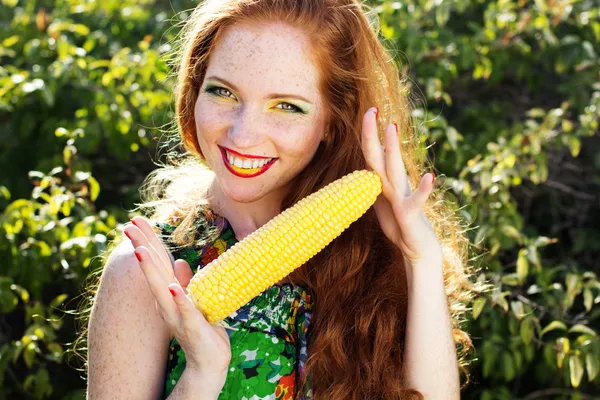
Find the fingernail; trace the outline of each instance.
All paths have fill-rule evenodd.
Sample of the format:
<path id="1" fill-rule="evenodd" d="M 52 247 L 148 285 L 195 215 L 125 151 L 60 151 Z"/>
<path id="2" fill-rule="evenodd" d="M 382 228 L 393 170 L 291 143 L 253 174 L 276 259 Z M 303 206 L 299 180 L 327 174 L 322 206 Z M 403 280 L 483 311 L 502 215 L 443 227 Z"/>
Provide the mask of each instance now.
<path id="1" fill-rule="evenodd" d="M 174 297 L 176 296 L 176 292 L 171 288 L 169 286 L 169 290 L 172 296 Z"/>
<path id="2" fill-rule="evenodd" d="M 384 146 L 383 149 L 384 153 L 386 150 L 386 148 Z"/>
<path id="3" fill-rule="evenodd" d="M 375 106 L 375 110 L 376 120 L 378 117 L 379 109 L 376 107 Z"/>
<path id="4" fill-rule="evenodd" d="M 133 219 L 132 217 L 130 220 L 131 223 L 137 226 L 134 220 Z"/>
<path id="5" fill-rule="evenodd" d="M 137 251 L 134 251 L 134 253 L 136 257 L 138 260 L 139 261 L 141 262 L 142 261 L 141 256 Z"/>
<path id="6" fill-rule="evenodd" d="M 395 122 L 394 125 L 396 129 L 396 133 L 398 134 L 399 132 L 399 128 L 397 124 Z"/>
<path id="7" fill-rule="evenodd" d="M 435 174 L 432 172 L 431 171 L 432 183 L 433 183 L 435 179 Z"/>
<path id="8" fill-rule="evenodd" d="M 129 234 L 128 235 L 127 231 L 123 231 L 123 232 L 128 239 L 131 240 L 131 238 Z"/>

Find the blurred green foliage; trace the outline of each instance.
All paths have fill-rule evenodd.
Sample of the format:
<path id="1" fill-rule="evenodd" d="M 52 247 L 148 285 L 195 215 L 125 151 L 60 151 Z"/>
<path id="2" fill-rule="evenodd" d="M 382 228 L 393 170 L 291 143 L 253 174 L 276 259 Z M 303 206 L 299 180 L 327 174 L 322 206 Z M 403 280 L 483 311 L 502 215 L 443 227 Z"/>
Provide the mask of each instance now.
<path id="1" fill-rule="evenodd" d="M 468 322 L 476 350 L 471 368 L 472 382 L 463 393 L 464 399 L 595 399 L 600 388 L 600 287 L 597 263 L 600 253 L 599 173 L 600 155 L 597 132 L 600 115 L 600 4 L 590 0 L 483 1 L 385 1 L 370 1 L 379 16 L 382 37 L 411 79 L 410 88 L 415 100 L 414 118 L 435 162 L 441 181 L 461 206 L 459 211 L 470 224 L 469 236 L 483 250 L 472 263 L 485 266 L 477 280 L 492 282 L 494 289 L 474 301 Z M 121 0 L 0 0 L 0 299 L 0 398 L 82 398 L 85 386 L 70 350 L 76 334 L 73 316 L 85 278 L 100 265 L 99 257 L 136 200 L 138 185 L 151 168 L 157 140 L 173 118 L 173 84 L 165 58 L 179 21 L 186 18 L 193 1 Z"/>

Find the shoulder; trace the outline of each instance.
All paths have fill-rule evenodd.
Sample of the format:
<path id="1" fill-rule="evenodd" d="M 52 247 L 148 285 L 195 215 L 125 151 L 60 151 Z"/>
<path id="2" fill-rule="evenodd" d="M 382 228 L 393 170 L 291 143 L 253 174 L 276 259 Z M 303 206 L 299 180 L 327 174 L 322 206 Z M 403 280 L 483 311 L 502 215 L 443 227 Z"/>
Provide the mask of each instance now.
<path id="1" fill-rule="evenodd" d="M 135 256 L 133 244 L 128 240 L 121 240 L 109 253 L 104 266 L 103 275 L 108 274 L 120 276 L 130 273 L 133 268 L 139 269 L 139 263 Z"/>
<path id="2" fill-rule="evenodd" d="M 170 339 L 170 330 L 158 312 L 153 294 L 134 254 L 134 248 L 129 240 L 123 240 L 112 249 L 106 259 L 98 288 L 95 294 L 89 322 L 88 358 L 89 362 L 88 397 L 93 398 L 114 398 L 117 393 L 129 398 L 158 398 L 162 388 L 162 379 L 167 359 L 165 351 Z M 136 385 L 136 382 L 147 382 L 147 385 Z"/>

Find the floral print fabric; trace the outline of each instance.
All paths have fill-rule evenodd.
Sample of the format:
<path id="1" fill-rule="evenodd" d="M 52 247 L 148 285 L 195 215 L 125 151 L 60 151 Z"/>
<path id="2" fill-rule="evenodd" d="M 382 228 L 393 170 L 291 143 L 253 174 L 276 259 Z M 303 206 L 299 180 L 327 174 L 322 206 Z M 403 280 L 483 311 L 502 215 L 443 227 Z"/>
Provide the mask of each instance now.
<path id="1" fill-rule="evenodd" d="M 232 399 L 249 400 L 271 399 L 294 400 L 311 400 L 313 396 L 309 379 L 304 391 L 299 391 L 297 381 L 304 368 L 307 356 L 307 338 L 311 317 L 312 300 L 307 291 L 301 287 L 289 284 L 272 286 L 225 319 L 226 324 L 238 330 L 227 329 L 231 346 L 232 357 L 227 377 L 218 400 Z M 171 252 L 174 258 L 186 260 L 195 272 L 209 263 L 236 243 L 235 235 L 228 221 L 207 208 L 204 210 L 213 218 L 221 233 L 215 242 L 202 248 L 191 247 Z M 170 344 L 163 398 L 169 397 L 185 368 L 185 355 L 175 337 Z M 166 240 L 176 227 L 172 224 L 156 223 Z"/>

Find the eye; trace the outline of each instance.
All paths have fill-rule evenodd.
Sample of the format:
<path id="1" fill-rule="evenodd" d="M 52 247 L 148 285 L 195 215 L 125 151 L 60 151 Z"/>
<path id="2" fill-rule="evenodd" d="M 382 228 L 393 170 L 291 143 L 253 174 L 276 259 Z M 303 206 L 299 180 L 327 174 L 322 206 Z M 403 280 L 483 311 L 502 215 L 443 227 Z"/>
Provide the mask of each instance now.
<path id="1" fill-rule="evenodd" d="M 222 87 L 218 87 L 214 86 L 216 87 L 210 87 L 206 88 L 206 91 L 212 94 L 222 97 L 227 97 L 235 99 L 235 96 L 227 89 Z"/>
<path id="2" fill-rule="evenodd" d="M 283 110 L 293 112 L 303 112 L 300 108 L 292 104 L 283 102 L 278 104 L 277 108 L 281 108 Z M 278 107 L 281 106 L 283 107 Z"/>

